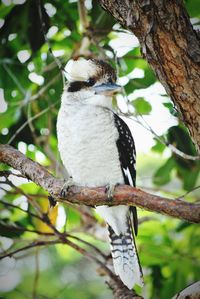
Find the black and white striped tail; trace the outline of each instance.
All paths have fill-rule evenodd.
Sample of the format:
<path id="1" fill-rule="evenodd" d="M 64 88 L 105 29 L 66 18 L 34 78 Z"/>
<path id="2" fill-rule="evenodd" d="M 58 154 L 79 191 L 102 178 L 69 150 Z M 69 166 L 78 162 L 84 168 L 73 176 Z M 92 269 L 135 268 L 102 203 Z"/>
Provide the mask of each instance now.
<path id="1" fill-rule="evenodd" d="M 112 228 L 108 225 L 109 234 L 110 236 L 111 250 L 113 261 L 114 269 L 117 276 L 118 274 L 122 281 L 129 289 L 133 288 L 135 284 L 140 285 L 138 286 L 143 286 L 143 277 L 141 268 L 134 240 L 134 237 L 130 226 L 127 220 L 127 229 L 125 234 L 116 235 Z"/>

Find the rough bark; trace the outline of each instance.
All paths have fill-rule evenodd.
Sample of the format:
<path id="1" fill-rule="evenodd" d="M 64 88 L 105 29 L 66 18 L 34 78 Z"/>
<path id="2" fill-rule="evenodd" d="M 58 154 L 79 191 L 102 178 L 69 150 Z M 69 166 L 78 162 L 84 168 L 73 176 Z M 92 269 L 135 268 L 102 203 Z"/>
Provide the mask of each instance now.
<path id="1" fill-rule="evenodd" d="M 113 16 L 120 24 L 134 33 L 138 37 L 143 55 L 147 60 L 161 82 L 177 108 L 181 112 L 184 123 L 188 128 L 196 148 L 200 153 L 200 36 L 193 28 L 190 22 L 189 17 L 183 5 L 183 1 L 163 0 L 133 0 L 98 0 L 103 8 L 110 12 Z"/>
<path id="2" fill-rule="evenodd" d="M 114 299 L 142 299 L 144 298 L 138 295 L 132 290 L 130 290 L 124 286 L 122 282 L 120 282 L 120 281 L 116 283 L 113 279 L 112 281 L 109 281 L 108 284 L 110 288 L 113 292 Z"/>
<path id="3" fill-rule="evenodd" d="M 97 206 L 105 204 L 110 206 L 123 204 L 124 205 L 133 205 L 152 211 L 164 214 L 191 222 L 198 223 L 200 222 L 200 204 L 193 204 L 177 199 L 172 200 L 145 192 L 139 189 L 125 185 L 121 185 L 116 187 L 114 196 L 112 200 L 108 201 L 106 191 L 106 187 L 90 188 L 75 186 L 71 187 L 66 198 L 60 198 L 60 192 L 63 186 L 63 181 L 57 179 L 51 174 L 44 167 L 28 158 L 19 151 L 8 145 L 0 145 L 0 162 L 5 163 L 18 170 L 25 176 L 46 190 L 54 197 L 63 202 L 67 201 L 76 204 L 83 204 L 91 206 Z"/>

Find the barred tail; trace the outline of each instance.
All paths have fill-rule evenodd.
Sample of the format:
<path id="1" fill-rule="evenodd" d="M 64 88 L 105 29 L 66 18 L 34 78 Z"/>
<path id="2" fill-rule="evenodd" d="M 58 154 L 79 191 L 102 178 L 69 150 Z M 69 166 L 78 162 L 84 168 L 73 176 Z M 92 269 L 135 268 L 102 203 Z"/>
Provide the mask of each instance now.
<path id="1" fill-rule="evenodd" d="M 140 285 L 138 286 L 143 286 L 142 272 L 138 256 L 133 234 L 131 230 L 131 226 L 129 225 L 127 220 L 127 228 L 126 233 L 118 235 L 117 236 L 111 227 L 112 226 L 108 226 L 109 233 L 110 237 L 111 249 L 115 273 L 119 276 L 122 281 L 129 289 L 133 288 L 135 284 Z"/>

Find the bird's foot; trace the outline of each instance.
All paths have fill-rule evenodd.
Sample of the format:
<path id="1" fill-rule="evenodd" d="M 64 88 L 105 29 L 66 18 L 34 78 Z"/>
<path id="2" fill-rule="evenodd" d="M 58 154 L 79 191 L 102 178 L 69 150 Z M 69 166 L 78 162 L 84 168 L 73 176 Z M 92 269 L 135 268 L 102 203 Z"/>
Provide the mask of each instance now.
<path id="1" fill-rule="evenodd" d="M 50 208 L 53 207 L 55 207 L 57 203 L 56 199 L 50 195 L 48 197 Z"/>
<path id="2" fill-rule="evenodd" d="M 74 186 L 75 184 L 72 177 L 71 178 L 70 176 L 68 180 L 65 180 L 65 182 L 60 193 L 61 198 L 62 197 L 66 197 L 70 187 Z"/>
<path id="3" fill-rule="evenodd" d="M 107 195 L 108 200 L 112 201 L 111 200 L 113 199 L 115 188 L 118 184 L 113 185 L 115 184 L 108 184 L 107 186 L 106 184 L 106 188 L 105 192 Z"/>

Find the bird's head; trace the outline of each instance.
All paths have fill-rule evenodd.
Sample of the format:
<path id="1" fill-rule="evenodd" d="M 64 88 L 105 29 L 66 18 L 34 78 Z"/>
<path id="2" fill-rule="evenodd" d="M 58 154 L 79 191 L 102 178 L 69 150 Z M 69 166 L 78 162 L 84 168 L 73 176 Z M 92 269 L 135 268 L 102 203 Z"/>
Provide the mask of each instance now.
<path id="1" fill-rule="evenodd" d="M 102 60 L 90 59 L 79 58 L 78 60 L 69 60 L 65 68 L 66 76 L 68 82 L 65 88 L 65 92 L 67 92 L 67 96 L 68 100 L 73 101 L 79 101 L 86 104 L 105 106 L 111 107 L 111 102 L 112 96 L 115 92 L 119 91 L 121 87 L 115 83 L 117 78 L 115 70 L 108 64 Z"/>

